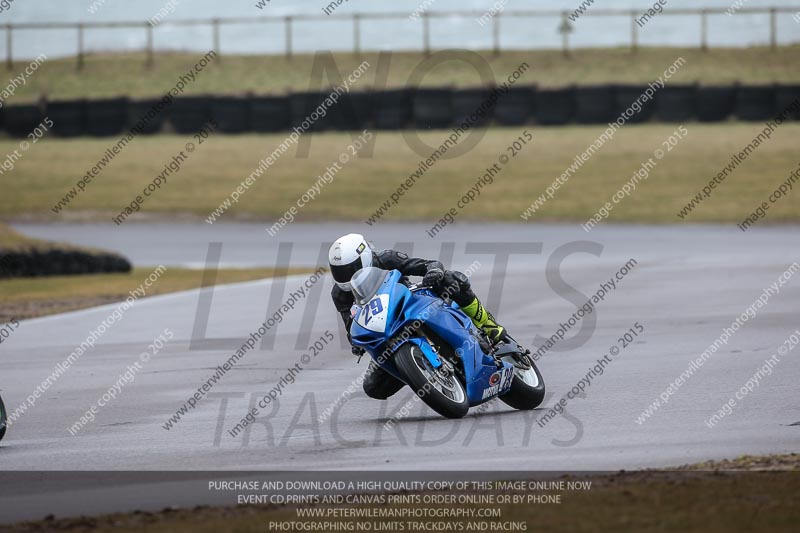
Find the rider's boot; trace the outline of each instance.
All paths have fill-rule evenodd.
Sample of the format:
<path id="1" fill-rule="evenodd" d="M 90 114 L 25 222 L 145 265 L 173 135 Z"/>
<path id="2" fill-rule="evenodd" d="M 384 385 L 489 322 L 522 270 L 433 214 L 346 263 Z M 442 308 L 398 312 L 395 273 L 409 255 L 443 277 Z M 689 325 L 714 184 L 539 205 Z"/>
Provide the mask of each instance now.
<path id="1" fill-rule="evenodd" d="M 487 311 L 476 296 L 473 301 L 461 309 L 473 322 L 479 329 L 485 333 L 492 343 L 496 344 L 510 341 L 510 337 L 504 327 L 499 325 L 491 313 Z"/>

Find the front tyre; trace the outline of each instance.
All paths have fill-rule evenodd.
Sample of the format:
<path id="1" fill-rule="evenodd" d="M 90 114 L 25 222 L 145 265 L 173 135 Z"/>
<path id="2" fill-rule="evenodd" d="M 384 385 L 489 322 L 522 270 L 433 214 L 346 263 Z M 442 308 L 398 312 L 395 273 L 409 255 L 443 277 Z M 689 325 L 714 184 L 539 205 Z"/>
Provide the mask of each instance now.
<path id="1" fill-rule="evenodd" d="M 532 410 L 539 406 L 543 401 L 545 394 L 545 385 L 542 377 L 535 364 L 528 355 L 520 355 L 502 358 L 506 361 L 514 365 L 514 374 L 512 384 L 510 390 L 499 398 L 505 403 L 513 408 L 520 410 Z"/>
<path id="2" fill-rule="evenodd" d="M 0 398 L 0 441 L 4 437 L 6 430 L 7 419 L 6 414 L 6 410 L 1 397 Z"/>
<path id="3" fill-rule="evenodd" d="M 395 364 L 407 382 L 416 393 L 428 406 L 439 414 L 447 418 L 462 418 L 467 414 L 469 407 L 467 395 L 463 384 L 454 373 L 447 374 L 433 367 L 423 353 L 420 347 L 415 344 L 406 343 L 398 349 L 395 359 Z"/>

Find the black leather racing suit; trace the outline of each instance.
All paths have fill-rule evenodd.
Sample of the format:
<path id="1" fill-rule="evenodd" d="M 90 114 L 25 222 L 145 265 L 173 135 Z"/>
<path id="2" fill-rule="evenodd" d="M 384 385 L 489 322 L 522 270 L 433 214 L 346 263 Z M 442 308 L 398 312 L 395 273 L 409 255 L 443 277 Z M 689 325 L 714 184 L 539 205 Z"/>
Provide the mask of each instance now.
<path id="1" fill-rule="evenodd" d="M 461 272 L 445 270 L 440 261 L 409 257 L 407 254 L 391 249 L 373 253 L 373 266 L 386 270 L 397 270 L 404 276 L 424 276 L 430 268 L 438 268 L 446 273 L 440 287 L 440 291 L 446 289 L 450 298 L 460 306 L 466 306 L 476 298 L 471 288 L 468 278 Z M 369 396 L 376 399 L 386 399 L 401 389 L 405 385 L 370 360 L 370 368 L 367 372 L 363 384 L 364 391 Z M 338 285 L 334 284 L 331 295 L 335 306 L 342 318 L 349 338 L 349 330 L 352 322 L 351 311 L 354 300 L 352 292 L 341 289 Z"/>

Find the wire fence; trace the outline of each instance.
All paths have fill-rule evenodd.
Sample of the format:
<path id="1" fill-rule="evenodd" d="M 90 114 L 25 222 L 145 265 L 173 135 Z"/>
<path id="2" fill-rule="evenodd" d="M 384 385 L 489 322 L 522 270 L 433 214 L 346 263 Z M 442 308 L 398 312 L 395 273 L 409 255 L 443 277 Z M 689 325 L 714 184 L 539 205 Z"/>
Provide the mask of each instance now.
<path id="1" fill-rule="evenodd" d="M 163 26 L 202 27 L 211 29 L 211 47 L 218 55 L 222 55 L 221 27 L 248 24 L 279 24 L 283 26 L 283 34 L 276 37 L 283 40 L 283 54 L 289 59 L 296 53 L 294 31 L 298 23 L 313 21 L 332 21 L 349 22 L 352 29 L 352 53 L 357 54 L 367 51 L 362 45 L 363 34 L 366 27 L 378 21 L 406 20 L 410 18 L 408 13 L 368 13 L 320 15 L 296 15 L 280 17 L 268 16 L 202 19 L 164 20 L 155 25 L 147 21 L 93 22 L 72 22 L 68 23 L 46 22 L 7 24 L 3 26 L 6 34 L 6 63 L 9 70 L 14 68 L 14 33 L 21 30 L 58 31 L 69 30 L 74 31 L 76 42 L 77 69 L 83 68 L 87 50 L 85 44 L 86 33 L 93 30 L 124 29 L 141 30 L 145 35 L 144 49 L 147 67 L 154 64 L 156 50 L 153 38 L 154 28 Z M 436 29 L 434 22 L 438 19 L 469 18 L 480 20 L 491 27 L 491 51 L 498 56 L 504 51 L 501 42 L 504 20 L 515 19 L 527 19 L 534 23 L 536 19 L 556 19 L 561 21 L 553 35 L 560 34 L 560 47 L 567 56 L 571 50 L 570 37 L 576 29 L 571 17 L 577 19 L 573 12 L 561 10 L 504 10 L 488 17 L 486 11 L 431 11 L 420 14 L 417 18 L 422 27 L 420 49 L 426 54 L 433 52 L 432 37 Z M 697 17 L 699 24 L 698 47 L 704 50 L 709 49 L 709 17 L 728 14 L 728 9 L 720 8 L 664 9 L 657 17 Z M 767 15 L 768 25 L 763 29 L 773 50 L 778 46 L 778 15 L 790 14 L 797 18 L 800 26 L 800 10 L 796 7 L 781 6 L 777 7 L 744 7 L 737 10 L 735 15 L 756 14 Z M 635 10 L 593 8 L 579 15 L 581 19 L 585 17 L 605 17 L 630 21 L 629 44 L 634 52 L 640 45 L 640 20 L 643 14 Z"/>

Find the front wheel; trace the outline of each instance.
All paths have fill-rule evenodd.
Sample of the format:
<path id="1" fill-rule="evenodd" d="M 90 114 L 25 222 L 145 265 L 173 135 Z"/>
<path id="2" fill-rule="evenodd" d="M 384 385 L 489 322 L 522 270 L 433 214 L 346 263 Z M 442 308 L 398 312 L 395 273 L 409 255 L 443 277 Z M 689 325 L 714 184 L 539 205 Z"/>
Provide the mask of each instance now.
<path id="1" fill-rule="evenodd" d="M 4 437 L 6 430 L 6 426 L 7 422 L 5 406 L 4 405 L 1 396 L 0 399 L 0 441 Z"/>
<path id="2" fill-rule="evenodd" d="M 467 414 L 469 406 L 464 386 L 455 374 L 443 372 L 443 366 L 436 370 L 425 356 L 419 346 L 407 343 L 399 348 L 395 357 L 395 364 L 413 390 L 429 407 L 441 415 L 448 418 L 462 418 Z"/>
<path id="3" fill-rule="evenodd" d="M 514 374 L 512 384 L 510 390 L 499 398 L 505 403 L 513 408 L 520 410 L 532 410 L 539 406 L 543 401 L 545 394 L 545 385 L 542 377 L 535 364 L 528 355 L 506 356 L 504 360 L 514 365 Z"/>

